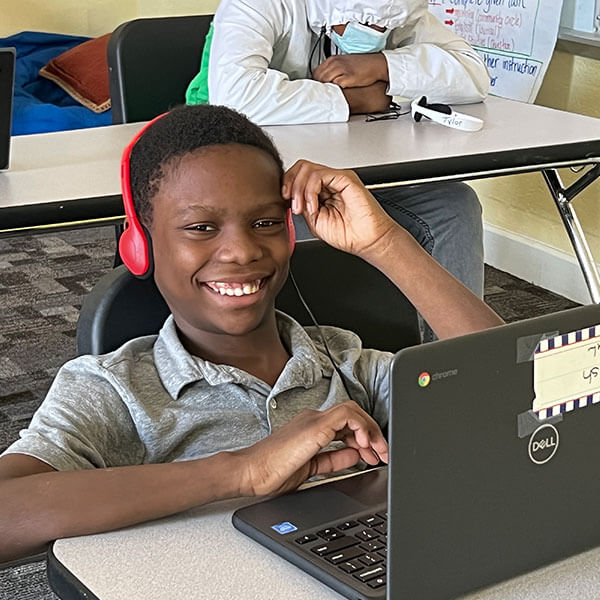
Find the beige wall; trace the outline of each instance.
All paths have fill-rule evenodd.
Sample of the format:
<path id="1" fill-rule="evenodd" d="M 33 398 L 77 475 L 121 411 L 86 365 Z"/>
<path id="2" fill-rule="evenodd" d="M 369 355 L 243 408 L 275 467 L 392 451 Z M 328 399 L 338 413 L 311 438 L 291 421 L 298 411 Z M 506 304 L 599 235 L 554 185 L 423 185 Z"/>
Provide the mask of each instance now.
<path id="1" fill-rule="evenodd" d="M 0 24 L 0 36 L 7 36 L 25 30 L 43 31 L 79 35 L 97 36 L 114 30 L 120 23 L 137 17 L 167 15 L 213 13 L 219 0 L 2 0 Z"/>
<path id="2" fill-rule="evenodd" d="M 484 217 L 486 222 L 546 243 L 558 249 L 573 253 L 570 244 L 541 174 L 535 173 L 473 182 L 473 186 L 479 193 L 484 209 Z M 558 52 L 555 52 L 536 102 L 541 105 L 592 116 L 600 117 L 600 103 L 597 98 L 600 81 L 600 61 Z M 576 198 L 573 203 L 596 258 L 600 262 L 600 182 L 596 182 Z M 559 172 L 566 185 L 576 177 L 570 170 L 564 169 Z"/>
<path id="3" fill-rule="evenodd" d="M 27 29 L 96 36 L 111 31 L 121 22 L 141 16 L 154 16 L 171 14 L 212 13 L 216 8 L 219 0 L 2 0 L 2 17 L 0 21 L 0 37 Z M 570 251 L 570 246 L 540 173 L 473 182 L 484 206 L 484 216 L 487 222 L 509 230 L 544 242 L 558 249 Z M 600 82 L 600 61 L 555 52 L 536 103 L 551 107 L 600 117 L 600 102 L 596 99 Z M 574 203 L 596 257 L 600 258 L 600 183 L 589 187 Z M 563 170 L 564 181 L 571 181 L 574 174 Z"/>

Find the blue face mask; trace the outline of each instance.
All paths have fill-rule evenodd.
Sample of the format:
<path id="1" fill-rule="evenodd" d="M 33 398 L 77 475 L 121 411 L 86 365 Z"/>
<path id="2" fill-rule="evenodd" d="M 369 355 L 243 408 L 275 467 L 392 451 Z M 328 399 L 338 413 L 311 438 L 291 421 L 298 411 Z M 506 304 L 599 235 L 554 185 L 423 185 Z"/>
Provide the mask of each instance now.
<path id="1" fill-rule="evenodd" d="M 379 52 L 385 48 L 386 42 L 391 30 L 380 32 L 366 25 L 353 22 L 347 24 L 344 32 L 341 36 L 334 31 L 331 32 L 332 39 L 338 48 L 345 54 L 358 54 L 375 53 Z"/>

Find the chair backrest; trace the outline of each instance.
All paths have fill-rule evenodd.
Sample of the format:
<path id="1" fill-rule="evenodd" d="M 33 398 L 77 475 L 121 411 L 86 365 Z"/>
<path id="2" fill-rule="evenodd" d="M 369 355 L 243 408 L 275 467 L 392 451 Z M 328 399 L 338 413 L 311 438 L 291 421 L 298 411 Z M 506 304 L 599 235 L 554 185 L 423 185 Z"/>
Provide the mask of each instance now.
<path id="1" fill-rule="evenodd" d="M 297 241 L 291 264 L 292 271 L 303 296 L 319 324 L 339 326 L 356 332 L 361 338 L 365 347 L 396 351 L 403 347 L 418 344 L 420 337 L 417 314 L 413 306 L 385 276 L 369 264 L 354 256 L 334 249 L 318 240 Z M 77 354 L 102 354 L 114 350 L 133 337 L 157 333 L 170 311 L 152 279 L 138 280 L 122 265 L 104 276 L 85 299 L 77 326 Z M 276 300 L 277 307 L 305 325 L 313 324 L 289 279 Z"/>
<path id="2" fill-rule="evenodd" d="M 190 81 L 199 71 L 203 46 L 213 15 L 186 16 L 136 19 L 120 25 L 110 36 L 107 52 L 113 123 L 124 123 L 149 120 L 174 106 L 185 102 L 185 91 Z"/>

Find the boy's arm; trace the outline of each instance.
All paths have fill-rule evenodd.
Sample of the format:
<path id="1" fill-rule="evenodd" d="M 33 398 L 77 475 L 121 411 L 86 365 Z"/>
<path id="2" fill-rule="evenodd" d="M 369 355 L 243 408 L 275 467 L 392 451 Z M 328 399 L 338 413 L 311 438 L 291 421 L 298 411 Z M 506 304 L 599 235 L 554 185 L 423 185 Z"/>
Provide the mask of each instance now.
<path id="1" fill-rule="evenodd" d="M 391 33 L 393 49 L 384 50 L 383 53 L 388 63 L 389 81 L 388 93 L 412 99 L 425 94 L 430 102 L 461 103 L 471 103 L 483 101 L 487 97 L 490 85 L 490 75 L 481 57 L 465 40 L 453 32 L 429 12 L 417 21 L 412 31 L 401 32 L 399 41 L 395 39 L 396 32 Z M 410 43 L 404 45 L 406 36 L 410 36 Z"/>
<path id="2" fill-rule="evenodd" d="M 168 515 L 215 499 L 233 497 L 236 481 L 232 478 L 224 478 L 222 473 L 231 471 L 231 456 L 224 453 L 199 461 L 194 461 L 101 469 L 66 471 L 57 471 L 37 458 L 21 454 L 9 454 L 0 458 L 0 528 L 0 562 L 42 551 L 48 543 L 57 538 L 95 533 L 114 529 Z"/>
<path id="3" fill-rule="evenodd" d="M 387 462 L 387 445 L 375 421 L 353 402 L 348 402 L 324 411 L 306 410 L 271 435 L 248 448 L 232 452 L 222 452 L 207 458 L 173 463 L 58 472 L 41 460 L 22 454 L 7 454 L 0 458 L 0 562 L 39 552 L 53 539 L 107 531 L 166 516 L 219 499 L 280 493 L 293 489 L 309 477 L 351 467 L 361 458 L 370 464 L 378 464 L 378 457 Z M 331 452 L 321 452 L 332 440 L 344 440 L 347 447 Z"/>
<path id="4" fill-rule="evenodd" d="M 335 122 L 347 121 L 349 114 L 349 107 L 339 86 L 301 78 L 296 74 L 293 81 L 288 74 L 270 67 L 276 43 L 291 33 L 283 29 L 291 16 L 284 14 L 283 3 L 268 1 L 250 4 L 245 2 L 222 2 L 215 17 L 214 30 L 210 54 L 208 78 L 209 98 L 211 104 L 226 105 L 242 112 L 259 125 Z M 306 52 L 306 69 L 309 61 L 310 47 L 295 49 L 299 53 Z"/>
<path id="5" fill-rule="evenodd" d="M 344 88 L 352 88 L 370 85 L 375 81 L 387 81 L 386 92 L 389 96 L 400 96 L 411 99 L 426 95 L 430 102 L 464 103 L 479 102 L 485 99 L 488 93 L 490 82 L 489 74 L 482 59 L 466 41 L 452 32 L 430 13 L 426 13 L 411 26 L 396 29 L 391 33 L 390 47 L 379 53 L 330 56 L 314 72 L 315 79 L 322 82 L 334 83 Z"/>
<path id="6" fill-rule="evenodd" d="M 288 170 L 284 177 L 282 195 L 291 199 L 294 213 L 303 215 L 312 233 L 334 247 L 359 256 L 380 270 L 394 282 L 426 320 L 440 339 L 460 335 L 501 324 L 501 319 L 483 302 L 446 271 L 415 241 L 413 237 L 390 218 L 364 186 L 354 172 L 333 169 L 305 161 L 299 161 Z"/>

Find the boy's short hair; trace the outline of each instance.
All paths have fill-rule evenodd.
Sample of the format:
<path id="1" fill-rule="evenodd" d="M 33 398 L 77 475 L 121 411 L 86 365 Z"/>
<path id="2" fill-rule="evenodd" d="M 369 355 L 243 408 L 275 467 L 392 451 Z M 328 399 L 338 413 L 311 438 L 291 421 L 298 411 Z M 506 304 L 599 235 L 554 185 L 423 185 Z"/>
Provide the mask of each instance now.
<path id="1" fill-rule="evenodd" d="M 144 225 L 150 226 L 152 222 L 152 198 L 158 191 L 161 181 L 165 175 L 167 166 L 173 166 L 173 162 L 196 150 L 212 146 L 236 143 L 252 146 L 261 149 L 273 158 L 281 174 L 283 174 L 283 164 L 281 158 L 272 141 L 260 128 L 243 115 L 224 106 L 204 105 L 176 107 L 159 119 L 144 132 L 131 151 L 130 162 L 130 176 L 132 197 L 137 216 Z"/>

